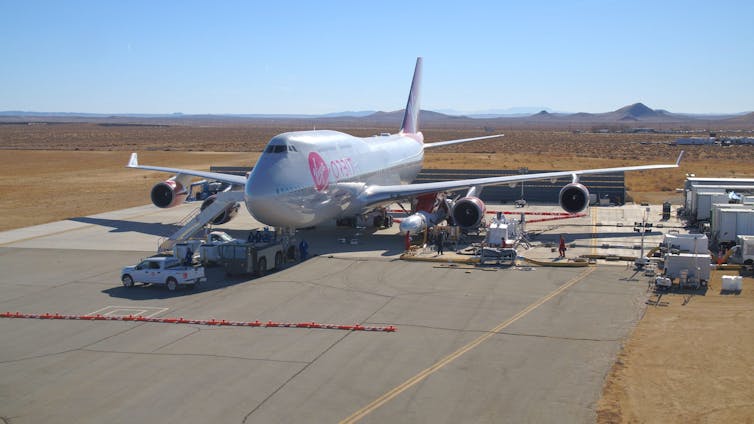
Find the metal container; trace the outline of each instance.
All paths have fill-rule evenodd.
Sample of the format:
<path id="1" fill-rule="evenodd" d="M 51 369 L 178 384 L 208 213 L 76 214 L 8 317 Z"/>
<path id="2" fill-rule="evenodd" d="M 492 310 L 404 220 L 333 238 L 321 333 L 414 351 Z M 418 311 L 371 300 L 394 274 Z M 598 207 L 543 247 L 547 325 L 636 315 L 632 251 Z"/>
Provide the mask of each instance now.
<path id="1" fill-rule="evenodd" d="M 669 251 L 676 250 L 686 253 L 709 254 L 708 249 L 709 241 L 706 235 L 702 234 L 687 234 L 669 233 L 664 235 L 662 244 L 667 247 Z"/>
<path id="2" fill-rule="evenodd" d="M 711 232 L 714 241 L 718 243 L 727 243 L 734 242 L 737 235 L 754 235 L 754 210 L 750 209 L 719 209 L 719 212 L 716 212 L 714 220 L 712 223 Z"/>
<path id="3" fill-rule="evenodd" d="M 724 193 L 717 193 L 701 192 L 697 194 L 696 211 L 696 217 L 697 221 L 709 220 L 711 215 L 712 205 L 715 204 L 727 203 L 729 197 Z"/>
<path id="4" fill-rule="evenodd" d="M 679 253 L 681 254 L 666 254 L 664 258 L 664 270 L 663 274 L 667 277 L 672 279 L 680 277 L 685 273 L 689 279 L 694 279 L 698 281 L 709 281 L 710 275 L 710 256 L 706 254 Z"/>

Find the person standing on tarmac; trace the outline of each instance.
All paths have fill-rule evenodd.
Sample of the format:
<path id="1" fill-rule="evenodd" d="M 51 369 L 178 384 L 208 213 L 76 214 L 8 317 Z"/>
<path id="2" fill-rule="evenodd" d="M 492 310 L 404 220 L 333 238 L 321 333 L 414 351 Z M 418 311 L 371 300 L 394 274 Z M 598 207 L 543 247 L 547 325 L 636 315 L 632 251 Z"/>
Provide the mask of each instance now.
<path id="1" fill-rule="evenodd" d="M 299 250 L 301 258 L 301 262 L 302 261 L 306 260 L 308 253 L 308 249 L 309 245 L 303 238 L 299 244 Z"/>
<path id="2" fill-rule="evenodd" d="M 444 255 L 444 249 L 445 233 L 444 231 L 440 231 L 437 236 L 437 251 L 438 255 Z"/>
<path id="3" fill-rule="evenodd" d="M 559 248 L 559 257 L 561 258 L 565 258 L 566 247 L 565 240 L 563 236 L 564 235 L 560 235 Z"/>

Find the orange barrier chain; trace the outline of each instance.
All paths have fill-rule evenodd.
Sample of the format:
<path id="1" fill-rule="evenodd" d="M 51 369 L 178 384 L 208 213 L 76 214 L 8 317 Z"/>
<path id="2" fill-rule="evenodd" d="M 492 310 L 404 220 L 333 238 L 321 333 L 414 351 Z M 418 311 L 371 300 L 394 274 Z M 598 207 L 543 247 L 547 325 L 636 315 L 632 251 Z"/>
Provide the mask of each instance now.
<path id="1" fill-rule="evenodd" d="M 129 315 L 124 316 L 83 315 L 43 314 L 29 314 L 5 312 L 0 314 L 0 318 L 42 319 L 61 320 L 118 321 L 147 322 L 178 324 L 187 324 L 219 326 L 260 327 L 305 328 L 356 331 L 395 332 L 396 328 L 393 326 L 382 327 L 364 326 L 357 324 L 352 325 L 324 324 L 312 322 L 293 323 L 279 322 L 262 322 L 258 321 L 248 322 L 220 320 L 189 320 L 182 317 L 178 318 L 155 318 Z"/>

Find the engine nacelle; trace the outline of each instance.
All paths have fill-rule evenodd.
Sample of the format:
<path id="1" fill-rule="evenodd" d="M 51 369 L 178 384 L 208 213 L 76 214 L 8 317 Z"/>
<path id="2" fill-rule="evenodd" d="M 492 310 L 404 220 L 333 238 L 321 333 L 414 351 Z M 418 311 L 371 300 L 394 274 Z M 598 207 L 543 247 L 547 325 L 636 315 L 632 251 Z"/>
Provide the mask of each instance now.
<path id="1" fill-rule="evenodd" d="M 239 203 L 235 202 L 230 204 L 212 220 L 212 225 L 221 225 L 227 223 L 237 215 L 239 208 Z M 216 195 L 212 195 L 203 201 L 200 210 L 202 211 L 214 203 L 216 199 Z"/>
<path id="2" fill-rule="evenodd" d="M 467 228 L 478 227 L 484 217 L 486 210 L 486 206 L 482 200 L 476 197 L 471 196 L 462 198 L 455 202 L 451 214 L 454 224 L 462 228 Z"/>
<path id="3" fill-rule="evenodd" d="M 184 202 L 188 194 L 187 192 L 181 184 L 174 180 L 168 180 L 159 183 L 154 186 L 151 191 L 151 199 L 154 205 L 160 208 L 170 208 L 178 205 Z"/>
<path id="4" fill-rule="evenodd" d="M 570 183 L 562 188 L 559 194 L 559 203 L 562 209 L 570 213 L 577 213 L 583 211 L 589 205 L 589 191 L 584 185 L 577 183 Z"/>

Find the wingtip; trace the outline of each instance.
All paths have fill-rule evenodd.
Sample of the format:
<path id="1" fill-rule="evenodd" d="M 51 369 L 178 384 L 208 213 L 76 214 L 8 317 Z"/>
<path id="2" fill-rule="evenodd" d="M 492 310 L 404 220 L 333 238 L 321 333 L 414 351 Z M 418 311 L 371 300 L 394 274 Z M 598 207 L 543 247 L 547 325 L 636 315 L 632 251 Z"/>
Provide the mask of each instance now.
<path id="1" fill-rule="evenodd" d="M 127 165 L 127 167 L 138 167 L 138 160 L 137 153 L 135 152 L 133 152 L 130 157 L 130 159 Z"/>
<path id="2" fill-rule="evenodd" d="M 676 166 L 679 166 L 684 155 L 685 151 L 683 150 L 682 149 L 678 157 L 676 162 Z"/>

